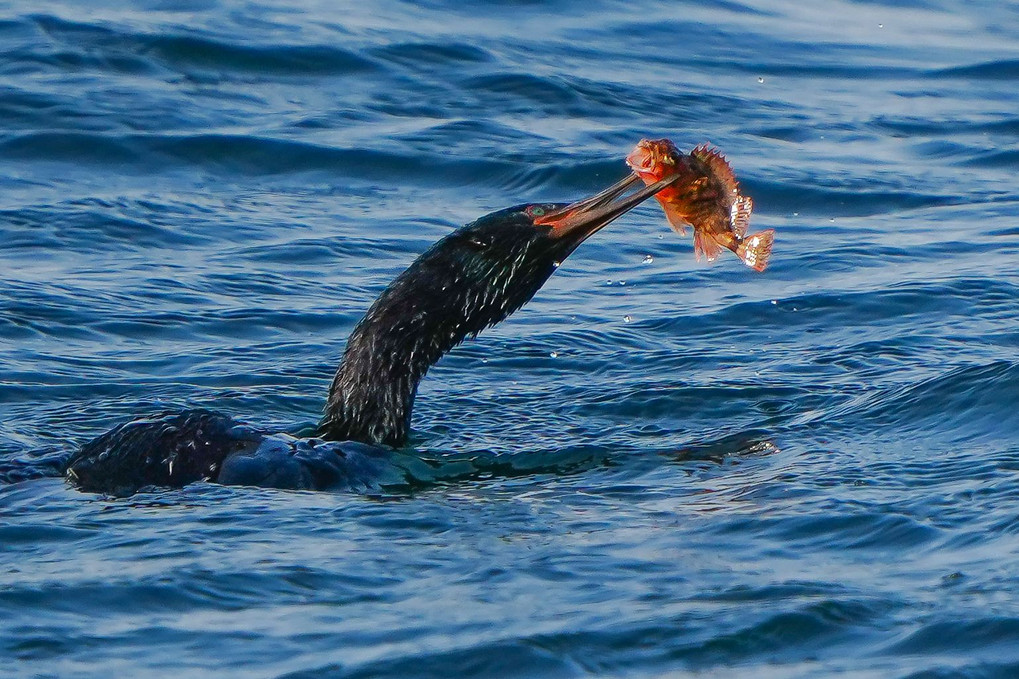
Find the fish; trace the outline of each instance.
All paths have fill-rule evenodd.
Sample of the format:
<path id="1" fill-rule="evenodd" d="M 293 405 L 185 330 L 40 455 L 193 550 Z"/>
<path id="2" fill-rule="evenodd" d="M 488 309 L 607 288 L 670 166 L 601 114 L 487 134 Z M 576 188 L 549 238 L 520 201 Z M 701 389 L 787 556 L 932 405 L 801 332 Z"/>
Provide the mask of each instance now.
<path id="1" fill-rule="evenodd" d="M 741 194 L 732 168 L 719 150 L 707 144 L 698 145 L 688 154 L 684 154 L 668 139 L 651 140 L 642 139 L 626 158 L 627 164 L 647 186 L 679 172 L 680 178 L 655 196 L 662 206 L 670 227 L 685 236 L 687 226 L 693 226 L 695 255 L 699 262 L 703 255 L 708 262 L 715 261 L 723 247 L 732 251 L 748 266 L 758 271 L 765 271 L 771 255 L 774 238 L 773 228 L 747 236 L 753 205 L 752 198 Z"/>

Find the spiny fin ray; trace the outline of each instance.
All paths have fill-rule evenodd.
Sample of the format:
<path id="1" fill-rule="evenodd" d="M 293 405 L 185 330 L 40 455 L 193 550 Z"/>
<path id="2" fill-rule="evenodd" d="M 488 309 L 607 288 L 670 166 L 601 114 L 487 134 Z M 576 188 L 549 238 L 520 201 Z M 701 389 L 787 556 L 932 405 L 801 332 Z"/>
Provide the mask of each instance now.
<path id="1" fill-rule="evenodd" d="M 728 162 L 719 150 L 706 143 L 697 146 L 689 154 L 707 165 L 713 172 L 716 177 L 723 182 L 728 192 L 732 194 L 738 194 L 739 190 L 739 184 L 731 167 Z"/>

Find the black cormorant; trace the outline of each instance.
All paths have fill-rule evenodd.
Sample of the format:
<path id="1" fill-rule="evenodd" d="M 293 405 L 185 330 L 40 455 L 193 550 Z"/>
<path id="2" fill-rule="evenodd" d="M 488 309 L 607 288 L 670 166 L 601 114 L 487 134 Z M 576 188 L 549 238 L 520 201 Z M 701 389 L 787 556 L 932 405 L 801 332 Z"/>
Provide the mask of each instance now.
<path id="1" fill-rule="evenodd" d="M 189 410 L 126 423 L 86 443 L 68 459 L 65 469 L 66 478 L 83 490 L 124 495 L 146 486 L 179 487 L 201 479 L 227 484 L 299 489 L 355 489 L 371 487 L 395 449 L 406 442 L 417 385 L 432 364 L 457 344 L 506 318 L 532 298 L 560 264 L 588 237 L 671 183 L 671 177 L 626 195 L 640 181 L 634 174 L 591 198 L 571 204 L 554 203 L 526 204 L 490 213 L 442 238 L 418 258 L 383 291 L 351 333 L 341 363 L 332 382 L 324 416 L 313 439 L 268 433 L 209 410 Z"/>

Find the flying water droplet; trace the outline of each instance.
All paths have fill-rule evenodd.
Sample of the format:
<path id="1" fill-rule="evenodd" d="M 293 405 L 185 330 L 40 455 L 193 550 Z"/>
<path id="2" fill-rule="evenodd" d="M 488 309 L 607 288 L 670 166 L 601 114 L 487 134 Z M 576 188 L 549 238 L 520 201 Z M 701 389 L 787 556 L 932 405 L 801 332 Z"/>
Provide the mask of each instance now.
<path id="1" fill-rule="evenodd" d="M 555 351 L 551 351 L 549 355 L 553 359 L 558 357 L 558 353 Z"/>
<path id="2" fill-rule="evenodd" d="M 632 317 L 630 315 L 626 315 L 623 317 L 624 323 L 629 323 L 632 321 Z"/>
<path id="3" fill-rule="evenodd" d="M 762 85 L 765 81 L 766 80 L 762 77 L 758 77 L 758 83 L 762 83 Z"/>
<path id="4" fill-rule="evenodd" d="M 643 259 L 643 263 L 646 264 L 650 264 L 654 262 L 654 258 L 652 255 L 648 254 Z"/>

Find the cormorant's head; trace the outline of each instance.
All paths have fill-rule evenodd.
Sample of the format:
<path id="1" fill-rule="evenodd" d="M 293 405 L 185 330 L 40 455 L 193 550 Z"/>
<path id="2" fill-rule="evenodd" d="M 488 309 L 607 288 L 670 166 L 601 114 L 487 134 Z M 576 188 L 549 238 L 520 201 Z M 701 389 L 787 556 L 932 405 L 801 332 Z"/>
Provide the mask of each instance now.
<path id="1" fill-rule="evenodd" d="M 670 184 L 677 177 L 671 177 L 642 188 L 633 194 L 625 194 L 641 181 L 636 174 L 632 174 L 592 197 L 572 203 L 536 203 L 519 205 L 488 214 L 469 224 L 454 235 L 455 239 L 465 242 L 472 254 L 482 260 L 492 258 L 510 262 L 519 258 L 549 259 L 557 264 L 563 260 L 588 238 L 613 221 Z"/>
<path id="2" fill-rule="evenodd" d="M 436 316 L 452 322 L 458 330 L 456 342 L 463 338 L 460 329 L 473 334 L 503 319 L 529 300 L 568 256 L 586 239 L 617 218 L 670 184 L 676 177 L 672 176 L 628 194 L 641 180 L 636 174 L 630 176 L 590 198 L 572 203 L 536 203 L 520 205 L 490 213 L 459 229 L 438 242 L 393 283 L 380 299 L 387 308 L 397 296 L 414 301 L 415 310 L 400 309 L 403 316 L 425 318 L 418 313 L 425 307 L 432 309 Z"/>

